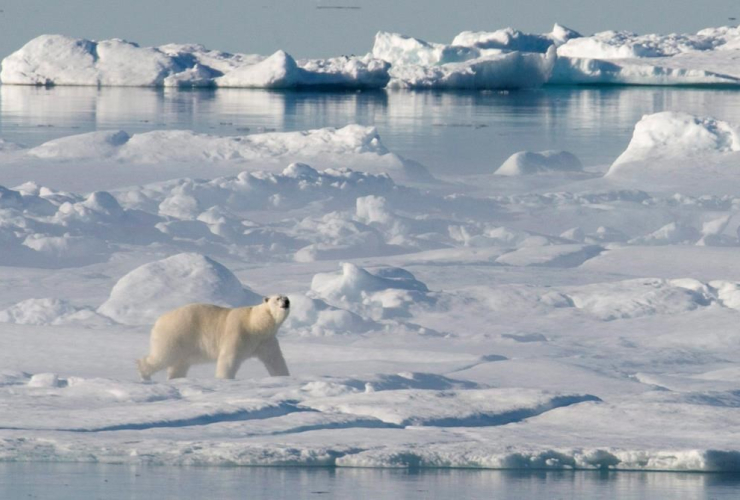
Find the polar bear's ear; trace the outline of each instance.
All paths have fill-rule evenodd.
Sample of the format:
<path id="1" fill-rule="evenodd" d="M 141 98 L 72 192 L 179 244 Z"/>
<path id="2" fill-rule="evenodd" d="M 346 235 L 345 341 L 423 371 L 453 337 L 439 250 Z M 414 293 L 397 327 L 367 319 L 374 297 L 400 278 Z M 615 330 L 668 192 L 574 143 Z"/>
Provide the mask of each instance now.
<path id="1" fill-rule="evenodd" d="M 269 301 L 269 297 L 264 297 L 264 298 L 263 302 L 266 303 Z"/>

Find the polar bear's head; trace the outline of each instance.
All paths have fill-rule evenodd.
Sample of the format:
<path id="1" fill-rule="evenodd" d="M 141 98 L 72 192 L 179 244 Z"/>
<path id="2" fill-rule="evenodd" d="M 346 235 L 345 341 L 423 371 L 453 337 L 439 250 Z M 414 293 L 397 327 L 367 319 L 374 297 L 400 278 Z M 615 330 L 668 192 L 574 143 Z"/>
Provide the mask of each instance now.
<path id="1" fill-rule="evenodd" d="M 281 295 L 272 295 L 274 296 L 265 297 L 263 302 L 269 309 L 275 321 L 277 326 L 281 325 L 289 315 L 290 307 L 290 301 L 287 296 Z"/>

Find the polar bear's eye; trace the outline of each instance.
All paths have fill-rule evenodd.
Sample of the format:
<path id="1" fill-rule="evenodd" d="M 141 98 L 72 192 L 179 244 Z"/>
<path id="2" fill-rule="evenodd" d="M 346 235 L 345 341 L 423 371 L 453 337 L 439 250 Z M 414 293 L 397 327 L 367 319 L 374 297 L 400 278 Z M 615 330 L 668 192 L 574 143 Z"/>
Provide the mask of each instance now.
<path id="1" fill-rule="evenodd" d="M 269 297 L 264 297 L 264 301 L 265 303 L 269 302 Z"/>

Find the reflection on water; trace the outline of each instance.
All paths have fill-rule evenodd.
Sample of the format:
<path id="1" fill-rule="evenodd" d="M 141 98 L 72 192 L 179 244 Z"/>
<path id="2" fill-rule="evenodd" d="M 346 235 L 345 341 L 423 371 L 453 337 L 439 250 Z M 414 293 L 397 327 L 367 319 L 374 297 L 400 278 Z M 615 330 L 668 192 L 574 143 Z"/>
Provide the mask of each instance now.
<path id="1" fill-rule="evenodd" d="M 387 469 L 351 469 L 244 467 L 199 468 L 193 467 L 140 467 L 88 464 L 0 463 L 0 498 L 111 499 L 139 499 L 162 498 L 190 499 L 217 498 L 222 500 L 241 498 L 299 499 L 306 498 L 397 499 L 450 499 L 454 498 L 516 500 L 555 498 L 619 500 L 648 499 L 693 500 L 710 499 L 735 499 L 740 488 L 740 475 L 727 474 L 612 472 L 550 472 L 538 471 L 528 472 L 477 470 L 433 470 L 417 472 Z"/>
<path id="2" fill-rule="evenodd" d="M 504 93 L 494 92 L 423 92 L 389 91 L 357 92 L 271 91 L 240 89 L 196 90 L 181 91 L 176 89 L 0 86 L 0 138 L 32 146 L 53 138 L 100 129 L 123 129 L 131 133 L 165 128 L 188 129 L 220 135 L 240 135 L 268 130 L 289 131 L 357 123 L 377 126 L 384 142 L 391 150 L 424 163 L 434 172 L 482 173 L 491 171 L 511 154 L 521 150 L 565 149 L 574 152 L 588 165 L 608 164 L 619 155 L 629 141 L 633 127 L 643 114 L 666 110 L 681 111 L 740 122 L 740 95 L 739 91 L 675 88 L 552 88 Z"/>

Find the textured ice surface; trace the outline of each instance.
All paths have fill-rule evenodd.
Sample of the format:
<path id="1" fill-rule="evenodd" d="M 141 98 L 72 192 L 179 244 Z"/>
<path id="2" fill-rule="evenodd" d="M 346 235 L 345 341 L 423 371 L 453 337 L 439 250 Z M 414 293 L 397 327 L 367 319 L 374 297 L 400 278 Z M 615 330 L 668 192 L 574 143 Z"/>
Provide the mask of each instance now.
<path id="1" fill-rule="evenodd" d="M 608 31 L 585 36 L 557 24 L 549 34 L 528 34 L 512 28 L 477 32 L 463 31 L 448 44 L 431 42 L 396 33 L 379 32 L 368 55 L 298 60 L 280 49 L 270 56 L 225 53 L 194 44 L 171 44 L 158 47 L 144 47 L 119 39 L 96 41 L 56 35 L 41 35 L 3 60 L 0 80 L 6 84 L 51 85 L 296 88 L 300 87 L 365 89 L 390 87 L 395 88 L 496 89 L 529 88 L 544 84 L 671 85 L 740 85 L 740 70 L 737 65 L 740 37 L 737 27 L 708 28 L 695 34 L 641 35 L 624 31 Z"/>
<path id="2" fill-rule="evenodd" d="M 297 61 L 281 50 L 268 57 L 240 54 L 231 54 L 209 50 L 199 45 L 181 45 L 171 44 L 159 47 L 141 47 L 134 43 L 117 39 L 98 41 L 79 39 L 58 35 L 43 35 L 30 41 L 23 47 L 3 60 L 0 80 L 6 84 L 48 85 L 137 86 L 203 87 L 208 86 L 274 88 L 291 88 L 308 86 L 366 88 L 383 88 L 388 82 L 388 64 L 369 58 L 344 57 L 321 60 Z"/>
<path id="3" fill-rule="evenodd" d="M 491 174 L 436 182 L 411 174 L 424 168 L 385 149 L 374 130 L 362 127 L 224 138 L 174 131 L 139 134 L 104 132 L 60 139 L 30 150 L 15 147 L 0 151 L 2 179 L 15 179 L 0 191 L 0 460 L 222 465 L 292 465 L 740 471 L 739 370 L 737 315 L 740 307 L 736 126 L 709 118 L 670 113 L 647 116 L 636 126 L 632 143 L 606 176 L 587 164 L 581 172 L 551 172 L 508 179 Z M 146 353 L 150 323 L 162 311 L 193 300 L 237 305 L 259 299 L 256 294 L 287 293 L 292 309 L 279 338 L 293 377 L 268 378 L 259 362 L 246 360 L 235 381 L 214 380 L 212 366 L 195 366 L 186 380 L 138 382 L 133 360 Z M 520 181 L 517 191 L 487 191 L 486 186 Z"/>

